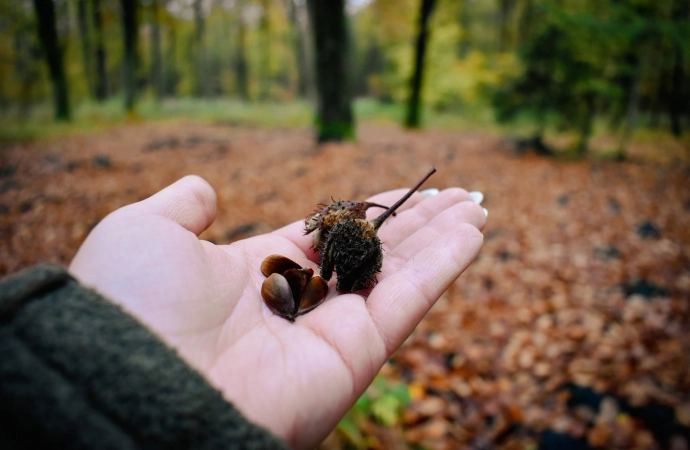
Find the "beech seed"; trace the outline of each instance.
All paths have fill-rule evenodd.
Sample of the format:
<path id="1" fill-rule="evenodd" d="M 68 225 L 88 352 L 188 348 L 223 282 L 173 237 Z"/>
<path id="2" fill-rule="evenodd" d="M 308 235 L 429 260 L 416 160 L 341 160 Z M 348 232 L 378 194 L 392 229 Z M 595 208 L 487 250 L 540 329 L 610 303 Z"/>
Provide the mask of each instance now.
<path id="1" fill-rule="evenodd" d="M 314 272 L 313 269 L 308 268 L 306 269 L 290 269 L 284 272 L 283 276 L 285 277 L 290 287 L 292 293 L 293 299 L 295 299 L 293 314 L 296 315 L 300 305 L 300 300 L 302 297 L 308 282 L 312 277 Z"/>
<path id="2" fill-rule="evenodd" d="M 328 291 L 328 286 L 325 280 L 319 276 L 315 276 L 310 279 L 305 288 L 299 304 L 299 308 L 296 315 L 300 315 L 310 311 L 320 305 L 324 301 Z"/>
<path id="3" fill-rule="evenodd" d="M 301 266 L 287 257 L 281 255 L 273 254 L 264 259 L 261 266 L 261 270 L 264 276 L 268 277 L 272 274 L 276 273 L 281 274 L 290 269 L 301 269 Z"/>
<path id="4" fill-rule="evenodd" d="M 282 275 L 277 273 L 273 273 L 263 282 L 261 290 L 262 297 L 266 305 L 276 314 L 291 321 L 294 321 L 295 303 L 291 288 L 286 278 Z"/>

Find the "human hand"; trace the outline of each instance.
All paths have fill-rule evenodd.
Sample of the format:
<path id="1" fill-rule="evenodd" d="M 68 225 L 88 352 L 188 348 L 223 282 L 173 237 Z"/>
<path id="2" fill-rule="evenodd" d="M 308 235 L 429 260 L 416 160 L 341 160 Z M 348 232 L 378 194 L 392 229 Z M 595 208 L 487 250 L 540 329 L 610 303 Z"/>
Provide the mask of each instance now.
<path id="1" fill-rule="evenodd" d="M 425 199 L 417 192 L 378 232 L 384 247 L 384 261 L 378 284 L 366 299 L 356 294 L 336 295 L 333 280 L 325 303 L 291 323 L 273 314 L 261 300 L 260 290 L 264 278 L 259 267 L 265 257 L 276 252 L 318 272 L 310 236 L 303 236 L 301 220 L 276 231 L 226 245 L 215 245 L 196 237 L 214 221 L 217 200 L 213 189 L 199 177 L 189 175 L 147 199 L 115 211 L 98 224 L 80 248 L 69 269 L 84 285 L 93 287 L 143 322 L 193 366 L 250 420 L 269 429 L 296 448 L 313 448 L 329 433 L 376 376 L 383 364 L 408 336 L 438 298 L 480 252 L 485 214 L 466 191 L 454 188 Z M 383 193 L 368 200 L 382 204 L 392 204 L 407 191 L 402 189 Z M 373 217 L 381 211 L 368 211 Z"/>

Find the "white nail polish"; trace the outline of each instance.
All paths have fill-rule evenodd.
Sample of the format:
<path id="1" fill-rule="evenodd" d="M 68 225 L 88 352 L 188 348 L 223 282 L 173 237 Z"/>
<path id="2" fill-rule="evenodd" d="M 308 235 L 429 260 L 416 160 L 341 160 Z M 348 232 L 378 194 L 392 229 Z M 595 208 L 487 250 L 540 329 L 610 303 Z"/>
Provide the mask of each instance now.
<path id="1" fill-rule="evenodd" d="M 482 202 L 484 197 L 482 193 L 478 191 L 471 191 L 473 192 L 469 192 L 469 194 L 474 202 L 477 204 L 481 204 Z"/>
<path id="2" fill-rule="evenodd" d="M 482 208 L 483 211 L 486 217 L 487 216 L 488 218 L 488 210 L 486 208 Z"/>
<path id="3" fill-rule="evenodd" d="M 435 188 L 430 188 L 420 192 L 421 196 L 424 198 L 426 198 L 434 196 L 438 194 L 439 192 L 439 190 Z"/>

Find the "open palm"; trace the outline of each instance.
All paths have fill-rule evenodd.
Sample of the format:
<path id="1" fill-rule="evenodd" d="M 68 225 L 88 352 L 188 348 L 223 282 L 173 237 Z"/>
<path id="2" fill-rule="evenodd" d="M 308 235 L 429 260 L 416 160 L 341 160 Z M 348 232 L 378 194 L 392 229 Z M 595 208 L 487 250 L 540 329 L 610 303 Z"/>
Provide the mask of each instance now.
<path id="1" fill-rule="evenodd" d="M 126 309 L 175 349 L 250 420 L 264 426 L 297 448 L 311 448 L 326 436 L 368 386 L 388 357 L 396 350 L 438 298 L 475 257 L 481 246 L 485 215 L 464 189 L 448 189 L 428 199 L 416 194 L 378 232 L 384 244 L 384 261 L 378 284 L 365 299 L 357 294 L 336 295 L 331 280 L 329 295 L 322 305 L 291 323 L 273 314 L 261 301 L 260 290 L 264 278 L 259 268 L 264 257 L 278 253 L 318 272 L 310 237 L 302 234 L 302 222 L 296 222 L 274 232 L 226 245 L 215 245 L 196 237 L 214 221 L 216 209 L 215 191 L 200 177 L 188 176 L 144 201 L 120 209 L 107 217 L 91 232 L 69 268 L 81 282 L 94 288 Z M 370 201 L 390 205 L 405 193 L 404 189 L 376 195 Z"/>

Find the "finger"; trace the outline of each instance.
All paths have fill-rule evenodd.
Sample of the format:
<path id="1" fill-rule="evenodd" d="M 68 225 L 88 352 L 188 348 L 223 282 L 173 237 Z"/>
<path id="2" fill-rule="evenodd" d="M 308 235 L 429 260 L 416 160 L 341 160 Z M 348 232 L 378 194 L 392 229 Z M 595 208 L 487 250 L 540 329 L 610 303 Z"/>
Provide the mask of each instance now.
<path id="1" fill-rule="evenodd" d="M 194 175 L 190 175 L 181 179 L 150 197 L 140 202 L 126 207 L 131 212 L 154 214 L 160 215 L 172 220 L 196 235 L 200 234 L 212 224 L 216 215 L 216 194 L 213 188 L 201 177 Z"/>
<path id="2" fill-rule="evenodd" d="M 475 258 L 481 248 L 483 237 L 477 228 L 466 223 L 455 226 L 436 238 L 431 244 L 418 252 L 414 259 L 410 260 L 399 269 L 385 277 L 374 289 L 368 299 L 367 304 L 371 317 L 384 341 L 388 355 L 398 348 L 449 285 L 460 275 Z"/>
<path id="3" fill-rule="evenodd" d="M 407 193 L 410 189 L 397 189 L 378 194 L 367 199 L 366 201 L 380 204 L 389 207 L 395 203 Z M 397 213 L 398 214 L 413 207 L 415 205 L 423 200 L 424 198 L 419 192 L 415 192 L 405 203 L 398 208 Z M 367 211 L 367 219 L 372 220 L 384 212 L 384 209 L 373 207 Z"/>
<path id="4" fill-rule="evenodd" d="M 390 242 L 384 241 L 387 247 L 386 255 L 388 260 L 400 260 L 400 265 L 413 258 L 418 252 L 434 243 L 434 241 L 447 232 L 457 228 L 459 224 L 467 223 L 473 226 L 479 230 L 483 228 L 486 222 L 486 216 L 483 212 L 482 208 L 472 201 L 463 201 L 444 210 L 439 214 L 432 218 L 427 224 L 410 234 L 395 246 L 391 246 Z"/>
<path id="5" fill-rule="evenodd" d="M 380 239 L 386 244 L 387 248 L 393 248 L 403 241 L 416 231 L 428 224 L 434 217 L 451 207 L 462 202 L 472 201 L 471 195 L 464 190 L 459 188 L 451 188 L 445 190 L 434 196 L 418 202 L 414 207 L 402 212 L 396 217 L 389 218 L 382 226 L 379 232 Z"/>
<path id="6" fill-rule="evenodd" d="M 313 235 L 304 235 L 304 221 L 297 221 L 283 227 L 272 232 L 271 234 L 283 237 L 283 238 L 287 239 L 297 246 L 304 254 L 307 258 L 313 262 L 317 262 L 319 259 L 318 255 L 313 247 Z"/>

